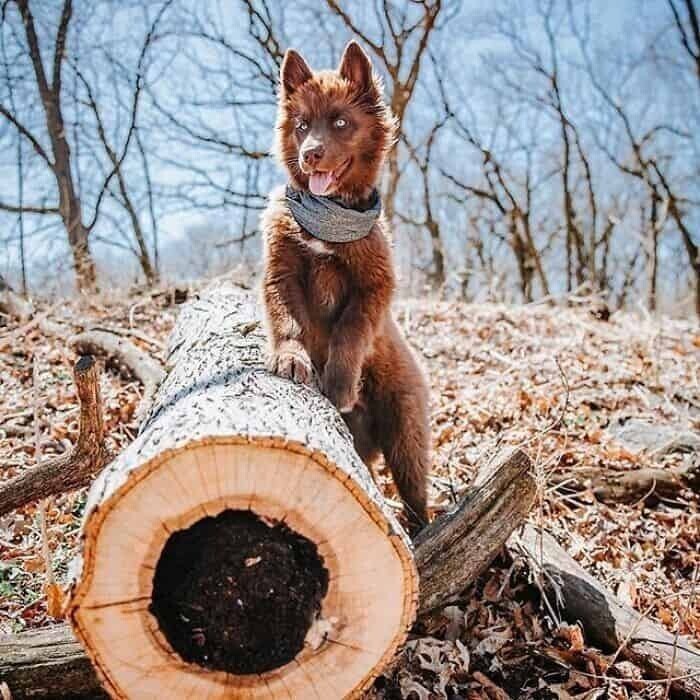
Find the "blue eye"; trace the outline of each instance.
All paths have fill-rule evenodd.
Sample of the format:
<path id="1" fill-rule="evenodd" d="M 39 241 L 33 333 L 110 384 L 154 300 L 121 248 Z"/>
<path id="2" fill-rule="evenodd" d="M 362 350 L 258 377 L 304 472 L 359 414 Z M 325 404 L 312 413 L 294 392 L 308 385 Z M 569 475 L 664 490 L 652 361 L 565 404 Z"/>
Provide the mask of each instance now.
<path id="1" fill-rule="evenodd" d="M 347 121 L 343 118 L 339 118 L 335 120 L 334 125 L 337 128 L 343 128 L 347 126 Z"/>

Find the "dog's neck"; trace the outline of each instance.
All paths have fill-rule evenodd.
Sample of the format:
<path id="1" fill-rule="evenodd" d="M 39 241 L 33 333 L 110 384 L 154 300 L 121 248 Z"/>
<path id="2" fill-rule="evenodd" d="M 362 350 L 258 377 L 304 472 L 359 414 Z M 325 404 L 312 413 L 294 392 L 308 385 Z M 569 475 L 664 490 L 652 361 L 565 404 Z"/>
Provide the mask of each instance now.
<path id="1" fill-rule="evenodd" d="M 317 239 L 331 243 L 348 243 L 360 240 L 369 235 L 377 222 L 381 213 L 381 200 L 376 188 L 361 206 L 349 206 L 339 198 L 314 195 L 306 190 L 295 189 L 294 185 L 288 185 L 286 191 L 286 203 L 294 219 L 301 228 Z"/>

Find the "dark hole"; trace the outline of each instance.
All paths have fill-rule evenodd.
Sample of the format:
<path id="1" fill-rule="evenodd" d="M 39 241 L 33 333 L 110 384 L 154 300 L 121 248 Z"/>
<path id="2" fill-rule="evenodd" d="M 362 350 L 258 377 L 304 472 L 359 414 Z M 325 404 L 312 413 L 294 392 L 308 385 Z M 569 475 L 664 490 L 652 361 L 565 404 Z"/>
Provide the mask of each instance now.
<path id="1" fill-rule="evenodd" d="M 258 673 L 277 668 L 291 661 L 301 650 L 308 630 L 328 589 L 328 573 L 314 543 L 279 522 L 269 525 L 251 511 L 228 510 L 215 517 L 206 517 L 187 529 L 171 535 L 162 552 L 155 571 L 150 609 L 166 638 L 185 661 L 197 663 L 207 668 L 238 674 Z"/>

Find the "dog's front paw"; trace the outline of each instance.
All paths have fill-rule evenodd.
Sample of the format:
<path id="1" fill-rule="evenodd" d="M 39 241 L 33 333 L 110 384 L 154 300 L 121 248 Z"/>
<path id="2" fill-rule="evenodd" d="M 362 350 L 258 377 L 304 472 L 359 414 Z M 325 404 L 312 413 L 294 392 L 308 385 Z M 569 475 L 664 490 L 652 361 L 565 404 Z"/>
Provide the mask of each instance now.
<path id="1" fill-rule="evenodd" d="M 285 350 L 281 350 L 272 354 L 268 364 L 268 369 L 275 374 L 281 377 L 303 384 L 314 386 L 316 383 L 313 367 L 307 355 L 302 352 Z"/>
<path id="2" fill-rule="evenodd" d="M 325 367 L 322 385 L 323 392 L 341 413 L 350 413 L 358 401 L 359 397 L 359 377 L 353 372 L 346 367 L 330 362 L 328 362 Z"/>

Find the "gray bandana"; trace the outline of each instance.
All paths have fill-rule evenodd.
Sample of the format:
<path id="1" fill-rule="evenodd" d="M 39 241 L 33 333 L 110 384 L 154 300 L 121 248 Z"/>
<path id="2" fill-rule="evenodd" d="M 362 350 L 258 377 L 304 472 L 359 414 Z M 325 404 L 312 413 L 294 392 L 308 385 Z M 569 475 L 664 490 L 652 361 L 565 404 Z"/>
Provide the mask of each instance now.
<path id="1" fill-rule="evenodd" d="M 287 185 L 286 192 L 286 202 L 296 222 L 313 237 L 331 243 L 346 243 L 359 240 L 367 236 L 378 219 L 381 212 L 381 201 L 377 190 L 373 191 L 369 208 L 362 210 L 347 207 L 334 198 L 315 195 L 311 192 L 296 190 Z"/>

